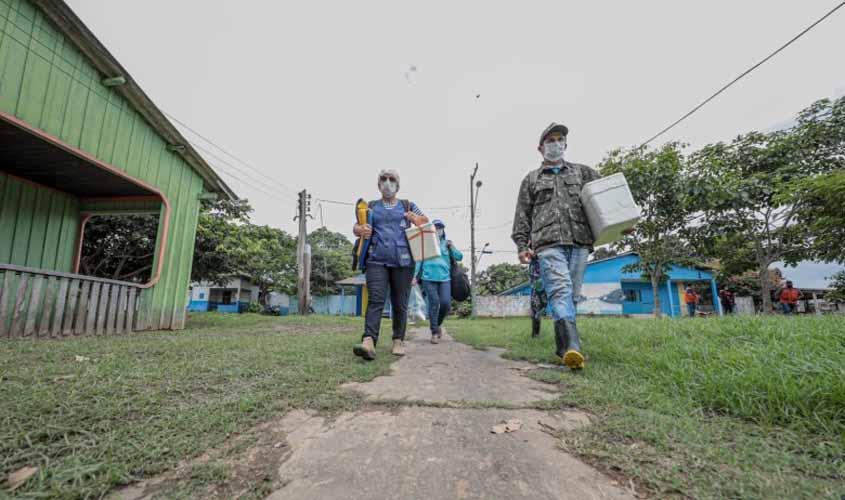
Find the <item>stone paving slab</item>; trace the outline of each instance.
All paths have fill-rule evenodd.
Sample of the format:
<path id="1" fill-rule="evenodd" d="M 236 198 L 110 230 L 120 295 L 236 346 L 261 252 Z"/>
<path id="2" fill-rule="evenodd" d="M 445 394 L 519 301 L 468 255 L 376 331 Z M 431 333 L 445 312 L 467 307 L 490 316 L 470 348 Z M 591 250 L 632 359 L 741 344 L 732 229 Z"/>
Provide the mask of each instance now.
<path id="1" fill-rule="evenodd" d="M 560 395 L 555 387 L 527 378 L 523 370 L 533 368 L 532 364 L 502 359 L 502 349 L 480 350 L 455 342 L 447 333 L 440 344 L 430 344 L 430 335 L 426 330 L 419 329 L 413 331 L 406 342 L 407 355 L 393 364 L 391 375 L 377 378 L 371 382 L 345 384 L 344 388 L 365 393 L 370 400 L 403 400 L 439 404 L 453 402 L 466 402 L 483 403 L 500 402 L 506 405 L 527 405 L 533 402 L 555 399 Z"/>
<path id="2" fill-rule="evenodd" d="M 424 407 L 404 407 L 397 411 L 369 411 L 345 414 L 332 421 L 299 410 L 289 414 L 281 424 L 288 432 L 288 444 L 293 452 L 279 469 L 280 480 L 285 486 L 268 497 L 275 500 L 356 499 L 416 499 L 425 500 L 480 499 L 621 499 L 634 498 L 628 490 L 558 448 L 557 439 L 548 434 L 553 428 L 564 432 L 588 424 L 588 419 L 579 412 L 546 412 L 535 410 L 471 409 L 451 409 Z M 490 429 L 499 422 L 515 418 L 521 420 L 523 427 L 513 433 L 493 434 Z"/>

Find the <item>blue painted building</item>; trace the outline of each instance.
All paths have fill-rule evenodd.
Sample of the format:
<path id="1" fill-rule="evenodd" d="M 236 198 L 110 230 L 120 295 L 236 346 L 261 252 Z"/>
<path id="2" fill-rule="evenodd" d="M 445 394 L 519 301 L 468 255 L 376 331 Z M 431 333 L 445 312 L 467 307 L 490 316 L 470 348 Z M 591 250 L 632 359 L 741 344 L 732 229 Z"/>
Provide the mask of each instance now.
<path id="1" fill-rule="evenodd" d="M 642 278 L 641 273 L 624 272 L 623 267 L 639 262 L 639 257 L 636 253 L 630 252 L 605 259 L 588 262 L 578 307 L 578 314 L 617 315 L 644 315 L 653 314 L 655 305 L 654 293 L 650 282 Z M 695 287 L 700 297 L 699 311 L 721 314 L 720 301 L 712 299 L 718 296 L 715 279 L 711 270 L 701 267 L 690 267 L 672 266 L 668 274 L 668 278 L 658 289 L 660 308 L 665 315 L 675 317 L 687 315 L 684 298 L 684 289 L 688 285 Z M 504 292 L 499 295 L 530 295 L 530 286 L 526 282 Z"/>
<path id="2" fill-rule="evenodd" d="M 187 310 L 195 312 L 200 311 L 212 311 L 238 313 L 247 309 L 250 303 L 259 301 L 259 287 L 253 284 L 245 277 L 238 277 L 222 286 L 204 281 L 192 283 L 189 290 L 189 298 Z"/>

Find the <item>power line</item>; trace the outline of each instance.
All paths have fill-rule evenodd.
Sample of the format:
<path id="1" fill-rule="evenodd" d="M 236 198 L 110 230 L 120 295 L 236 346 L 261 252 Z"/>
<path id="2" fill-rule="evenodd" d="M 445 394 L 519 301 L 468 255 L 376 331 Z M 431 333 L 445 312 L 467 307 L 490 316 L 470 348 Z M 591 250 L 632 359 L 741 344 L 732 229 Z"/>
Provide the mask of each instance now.
<path id="1" fill-rule="evenodd" d="M 322 199 L 319 198 L 315 201 L 326 203 L 339 205 L 350 206 L 355 206 L 356 204 L 352 202 L 346 202 L 334 200 Z"/>
<path id="2" fill-rule="evenodd" d="M 515 250 L 494 250 L 486 249 L 488 250 L 483 250 L 483 253 L 486 254 L 507 253 L 505 254 L 516 254 L 519 252 Z M 472 250 L 468 248 L 463 248 L 465 249 L 460 249 L 461 252 L 469 252 Z M 477 250 L 476 253 L 481 253 L 481 250 Z"/>
<path id="3" fill-rule="evenodd" d="M 452 210 L 465 209 L 470 207 L 463 205 L 458 206 L 438 207 L 426 207 L 425 211 L 437 211 Z M 351 202 L 347 202 L 335 200 L 324 199 L 318 198 L 316 201 L 332 204 L 342 205 L 347 206 L 355 206 L 355 203 Z"/>
<path id="4" fill-rule="evenodd" d="M 816 26 L 822 22 L 842 7 L 845 6 L 845 2 L 841 2 L 831 10 L 783 45 L 721 88 L 715 93 L 703 101 L 680 118 L 668 126 L 640 145 L 640 147 L 647 145 L 654 140 L 670 130 L 700 109 L 730 87 L 796 41 Z"/>
<path id="5" fill-rule="evenodd" d="M 497 229 L 510 225 L 513 223 L 513 219 L 507 221 L 500 224 L 483 228 L 477 229 L 477 231 L 485 231 Z"/>
<path id="6" fill-rule="evenodd" d="M 208 149 L 199 144 L 189 141 L 191 145 L 199 149 L 221 163 L 233 169 L 249 179 L 262 185 L 265 179 L 257 179 L 250 174 L 227 161 Z M 262 188 L 264 187 L 257 187 L 245 182 L 241 178 L 240 180 L 250 186 L 271 196 L 275 197 L 277 194 L 287 198 L 290 201 L 297 202 L 294 198 L 286 193 L 282 192 L 277 192 L 276 194 L 272 194 Z M 226 172 L 236 178 L 231 172 Z M 217 168 L 221 168 L 219 164 L 216 164 Z"/>
<path id="7" fill-rule="evenodd" d="M 251 188 L 265 195 L 271 199 L 278 202 L 283 202 L 288 201 L 277 197 L 277 193 L 272 193 L 259 186 L 257 186 L 234 174 L 220 165 L 210 162 L 208 163 L 214 167 L 214 168 L 230 177 L 233 180 Z"/>
<path id="8" fill-rule="evenodd" d="M 225 150 L 183 122 L 163 110 L 162 113 L 228 156 L 250 168 L 266 178 L 258 182 L 264 183 L 267 179 L 273 182 L 283 189 L 293 192 L 290 188 L 253 167 L 244 161 Z M 48 63 L 53 64 L 52 68 L 58 70 L 90 91 L 95 93 L 104 99 L 107 104 L 112 104 L 108 97 L 100 94 L 96 88 L 90 86 L 73 74 L 63 70 L 60 66 L 56 65 L 49 59 L 36 52 L 29 52 L 39 57 Z M 77 62 L 71 61 L 36 37 L 32 37 L 32 41 L 36 42 L 52 54 L 72 67 L 77 68 Z M 191 144 L 216 158 L 217 160 L 246 175 L 247 174 L 230 163 L 204 148 L 198 144 L 189 140 Z M 0 15 L 0 19 L 24 31 L 24 28 L 7 17 Z M 232 175 L 246 185 L 272 197 L 273 195 Z M 14 37 L 8 31 L 2 30 L 5 35 L 26 47 L 27 43 Z M 18 16 L 32 23 L 36 22 L 17 11 Z M 220 165 L 216 165 L 218 169 L 225 171 Z M 288 197 L 293 200 L 292 196 Z"/>
<path id="9" fill-rule="evenodd" d="M 204 136 L 182 121 L 167 112 L 162 110 L 162 111 L 167 117 L 183 127 L 227 156 L 260 175 L 265 176 L 267 180 L 271 181 L 281 188 L 288 191 L 291 195 L 297 192 L 279 181 L 271 177 L 266 173 L 256 168 L 247 162 L 241 159 L 218 145 L 213 141 Z M 196 145 L 193 141 L 192 144 Z"/>
<path id="10" fill-rule="evenodd" d="M 89 91 L 98 95 L 103 98 L 107 105 L 112 105 L 121 110 L 121 106 L 113 104 L 109 98 L 99 93 L 99 89 L 91 86 L 86 82 L 78 78 L 73 74 L 62 69 L 59 65 L 55 65 L 52 61 L 35 51 L 29 53 L 37 56 L 48 63 L 53 64 L 53 68 L 63 73 Z M 275 194 L 269 192 L 258 186 L 256 186 L 233 174 L 217 163 L 214 167 L 230 176 L 241 183 L 258 191 L 277 201 L 283 201 L 276 198 Z M 71 61 L 60 53 L 57 52 L 36 37 L 31 40 L 42 46 L 55 57 L 63 61 L 72 67 L 77 68 L 77 62 Z M 210 155 L 214 156 L 217 160 L 246 175 L 244 172 L 196 143 L 188 141 L 193 145 Z M 2 33 L 25 47 L 28 44 L 14 37 L 8 32 L 3 29 Z M 7 16 L 0 16 L 0 20 L 3 20 L 10 24 L 23 30 L 18 24 L 12 21 Z M 230 156 L 233 156 L 212 142 L 207 139 L 202 138 Z M 180 121 L 179 123 L 183 126 L 199 136 L 198 133 Z M 162 110 L 165 115 L 175 120 L 172 116 Z M 20 14 L 20 16 L 34 23 L 34 21 Z M 279 184 L 283 189 L 289 189 L 286 186 Z"/>

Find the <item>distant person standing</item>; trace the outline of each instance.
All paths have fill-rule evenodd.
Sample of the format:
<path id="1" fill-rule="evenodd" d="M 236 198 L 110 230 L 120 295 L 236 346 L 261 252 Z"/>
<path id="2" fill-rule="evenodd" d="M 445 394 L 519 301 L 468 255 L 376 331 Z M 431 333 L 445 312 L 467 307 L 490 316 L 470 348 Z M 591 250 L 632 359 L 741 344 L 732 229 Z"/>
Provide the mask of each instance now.
<path id="1" fill-rule="evenodd" d="M 691 317 L 695 317 L 698 303 L 699 303 L 699 296 L 695 290 L 691 285 L 688 285 L 685 290 L 685 302 L 687 306 L 688 314 Z"/>
<path id="2" fill-rule="evenodd" d="M 801 293 L 797 288 L 794 288 L 792 281 L 787 281 L 786 286 L 778 291 L 777 295 L 782 308 L 783 314 L 788 315 L 796 313 L 798 301 L 800 297 Z"/>
<path id="3" fill-rule="evenodd" d="M 726 288 L 724 288 L 719 292 L 719 296 L 724 314 L 733 314 L 735 306 L 735 294 L 731 291 Z"/>

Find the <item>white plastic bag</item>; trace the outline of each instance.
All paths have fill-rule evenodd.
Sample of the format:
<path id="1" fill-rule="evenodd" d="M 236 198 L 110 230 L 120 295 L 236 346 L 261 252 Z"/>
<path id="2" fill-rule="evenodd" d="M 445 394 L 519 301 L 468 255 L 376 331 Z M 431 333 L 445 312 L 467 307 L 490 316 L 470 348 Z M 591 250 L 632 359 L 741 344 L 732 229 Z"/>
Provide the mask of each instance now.
<path id="1" fill-rule="evenodd" d="M 423 322 L 427 320 L 425 309 L 426 304 L 419 285 L 415 283 L 412 287 L 410 294 L 408 310 L 408 317 L 410 322 Z"/>

